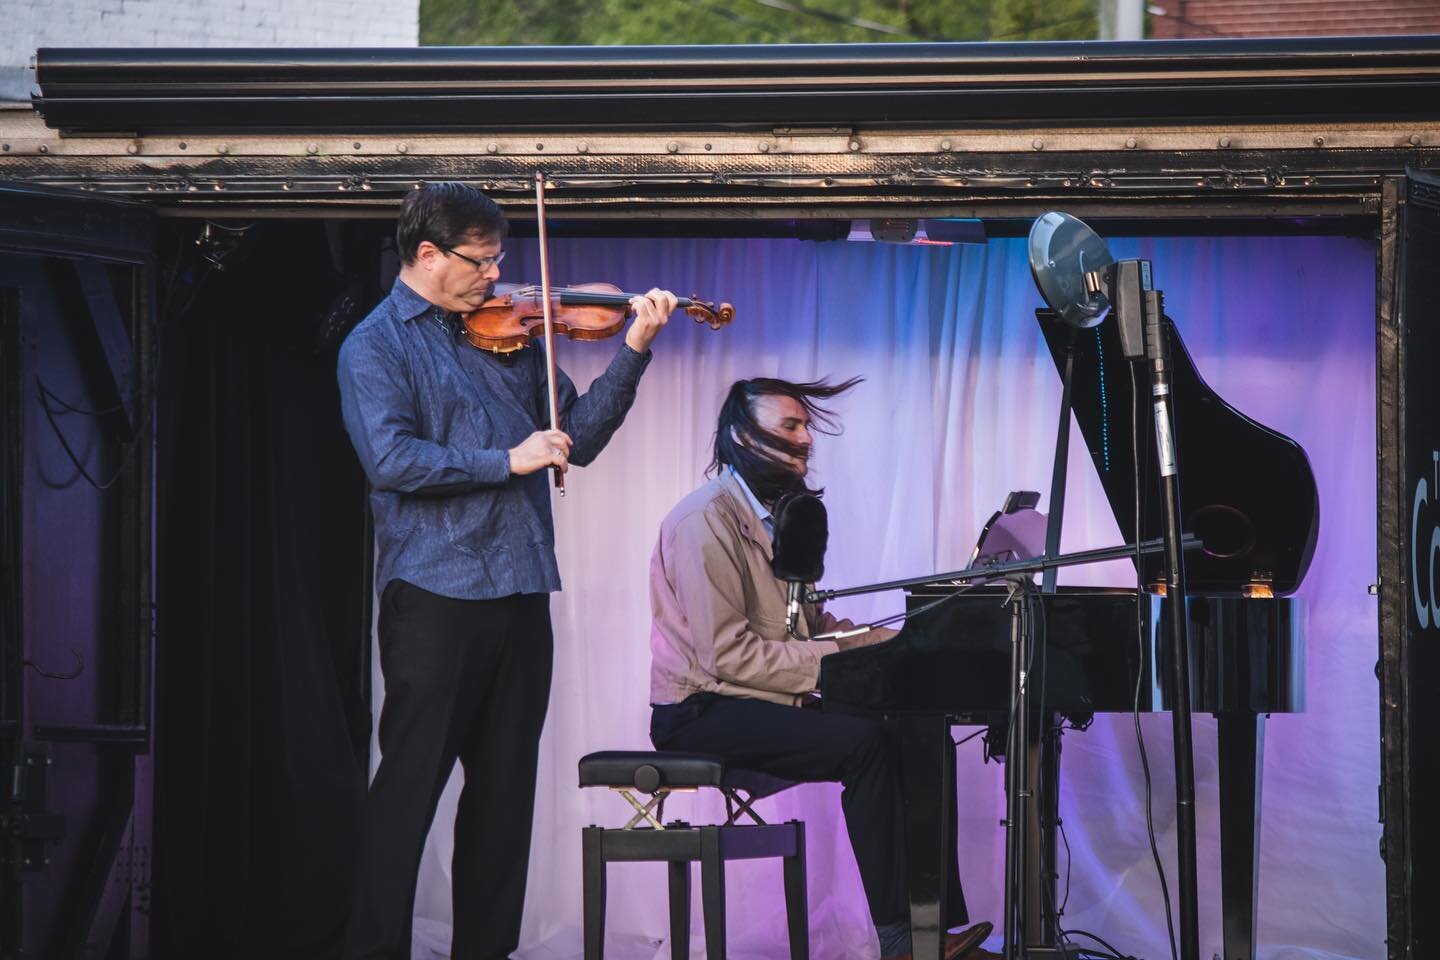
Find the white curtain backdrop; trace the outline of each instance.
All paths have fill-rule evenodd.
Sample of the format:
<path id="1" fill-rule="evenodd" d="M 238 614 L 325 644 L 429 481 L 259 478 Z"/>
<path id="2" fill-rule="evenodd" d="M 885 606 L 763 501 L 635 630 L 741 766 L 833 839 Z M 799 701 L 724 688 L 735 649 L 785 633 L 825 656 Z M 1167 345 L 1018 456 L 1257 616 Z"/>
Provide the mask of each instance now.
<path id="1" fill-rule="evenodd" d="M 595 465 L 572 472 L 567 497 L 556 505 L 557 547 L 566 589 L 553 598 L 557 661 L 540 768 L 522 959 L 580 957 L 580 828 L 591 823 L 619 825 L 629 809 L 616 794 L 576 787 L 576 761 L 591 750 L 649 747 L 647 564 L 659 522 L 675 501 L 702 481 L 720 400 L 733 379 L 762 375 L 801 379 L 863 375 L 867 381 L 837 404 L 846 430 L 817 442 L 816 477 L 826 487 L 831 529 L 826 585 L 836 587 L 963 566 L 980 525 L 1012 489 L 1048 490 L 1061 383 L 1033 319 L 1038 300 L 1019 238 L 951 248 L 789 240 L 560 240 L 552 249 L 557 283 L 605 279 L 637 292 L 655 285 L 735 304 L 734 326 L 714 333 L 678 315 L 662 333 L 628 421 Z M 1316 557 L 1300 594 L 1308 615 L 1306 712 L 1269 720 L 1264 768 L 1259 935 L 1264 960 L 1383 957 L 1385 880 L 1377 850 L 1378 716 L 1376 611 L 1366 586 L 1375 580 L 1374 349 L 1374 250 L 1369 240 L 1273 237 L 1115 240 L 1115 255 L 1152 258 L 1159 287 L 1202 374 L 1222 398 L 1306 448 L 1320 483 L 1321 525 Z M 1086 732 L 1066 734 L 1060 807 L 1071 854 L 1065 926 L 1096 932 L 1124 951 L 1155 960 L 1169 955 L 1161 894 L 1146 837 L 1143 782 L 1131 717 L 1105 715 Z M 763 814 L 806 821 L 813 957 L 874 957 L 877 951 L 833 785 L 810 785 L 761 802 Z M 973 920 L 1001 918 L 1003 768 L 983 763 L 978 738 L 958 748 L 959 861 Z M 610 867 L 607 955 L 622 960 L 668 956 L 664 870 L 657 864 L 623 864 Z M 732 957 L 786 957 L 780 865 L 762 860 L 727 868 Z M 1221 951 L 1216 747 L 1213 718 L 1195 718 L 1202 957 Z M 450 830 L 459 783 L 450 783 L 430 837 L 417 899 L 417 956 L 445 956 L 448 941 Z M 1117 528 L 1077 430 L 1071 449 L 1065 550 L 1118 543 Z M 1154 785 L 1154 824 L 1173 894 L 1176 885 L 1170 717 L 1142 717 Z M 583 386 L 602 370 L 619 342 L 561 345 L 560 363 Z M 897 611 L 904 599 L 894 592 L 833 605 L 857 620 Z M 1129 584 L 1133 568 L 1116 564 L 1061 574 L 1061 583 Z M 505 279 L 538 277 L 533 241 L 514 241 Z M 666 814 L 696 820 L 722 812 L 714 797 L 671 800 Z M 1201 437 L 1181 437 L 1181 458 L 1200 456 Z M 692 955 L 701 955 L 697 880 Z M 1225 458 L 1224 443 L 1213 443 L 1203 455 Z"/>

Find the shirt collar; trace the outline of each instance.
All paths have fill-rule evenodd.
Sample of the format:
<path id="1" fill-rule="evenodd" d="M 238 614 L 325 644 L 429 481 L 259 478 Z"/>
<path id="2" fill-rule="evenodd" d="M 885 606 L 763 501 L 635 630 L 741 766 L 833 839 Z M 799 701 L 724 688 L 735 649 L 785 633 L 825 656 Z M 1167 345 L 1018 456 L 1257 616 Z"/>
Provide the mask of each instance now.
<path id="1" fill-rule="evenodd" d="M 438 308 L 425 299 L 401 280 L 396 278 L 390 294 L 390 299 L 394 305 L 396 313 L 403 321 L 407 322 Z"/>
<path id="2" fill-rule="evenodd" d="M 732 465 L 727 465 L 728 470 L 738 483 L 748 502 L 762 523 L 772 521 L 772 512 L 757 499 L 744 479 Z"/>

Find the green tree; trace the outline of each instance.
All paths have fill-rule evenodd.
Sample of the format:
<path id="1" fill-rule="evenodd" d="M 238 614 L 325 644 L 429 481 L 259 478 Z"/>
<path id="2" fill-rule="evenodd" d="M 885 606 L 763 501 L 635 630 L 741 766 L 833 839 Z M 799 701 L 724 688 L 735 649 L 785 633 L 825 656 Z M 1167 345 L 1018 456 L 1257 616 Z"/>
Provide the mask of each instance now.
<path id="1" fill-rule="evenodd" d="M 993 40 L 1088 39 L 1097 36 L 1097 0 L 420 0 L 420 42 L 446 45 L 834 43 L 942 40 Z"/>

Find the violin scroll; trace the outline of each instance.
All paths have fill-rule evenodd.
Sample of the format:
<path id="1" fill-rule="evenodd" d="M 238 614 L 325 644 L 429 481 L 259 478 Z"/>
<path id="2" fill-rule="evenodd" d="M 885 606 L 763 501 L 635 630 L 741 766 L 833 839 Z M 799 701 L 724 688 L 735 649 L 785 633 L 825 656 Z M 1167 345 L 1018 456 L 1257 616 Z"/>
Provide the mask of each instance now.
<path id="1" fill-rule="evenodd" d="M 728 324 L 734 319 L 735 311 L 732 305 L 728 303 L 721 303 L 717 310 L 713 301 L 703 301 L 691 296 L 688 301 L 681 304 L 682 309 L 698 323 L 708 324 L 712 330 L 717 330 Z"/>

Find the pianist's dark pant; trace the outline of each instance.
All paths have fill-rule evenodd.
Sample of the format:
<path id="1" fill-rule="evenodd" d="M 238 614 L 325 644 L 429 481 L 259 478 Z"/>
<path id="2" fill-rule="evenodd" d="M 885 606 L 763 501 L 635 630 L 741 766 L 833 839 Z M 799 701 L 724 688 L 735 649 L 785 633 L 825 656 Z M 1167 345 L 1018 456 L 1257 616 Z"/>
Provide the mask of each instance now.
<path id="1" fill-rule="evenodd" d="M 900 787 L 899 750 L 891 730 L 879 721 L 756 700 L 701 693 L 675 704 L 652 707 L 651 740 L 658 749 L 716 754 L 744 767 L 794 781 L 843 783 L 842 810 L 873 920 L 877 927 L 908 919 L 909 899 L 904 815 Z M 946 927 L 957 927 L 969 922 L 959 879 L 956 848 L 950 848 Z M 951 837 L 955 836 L 956 809 L 950 809 Z"/>
<path id="2" fill-rule="evenodd" d="M 456 960 L 504 960 L 518 945 L 529 856 L 538 745 L 547 705 L 553 654 L 548 594 L 516 595 L 496 600 L 456 601 L 398 580 L 389 582 L 380 600 L 379 637 L 385 696 L 379 727 L 381 762 L 367 796 L 356 893 L 344 955 L 347 960 L 408 960 L 411 954 L 411 922 L 418 871 L 425 840 L 441 794 L 458 757 L 466 774 L 455 821 L 452 884 L 454 915 L 452 955 Z"/>

